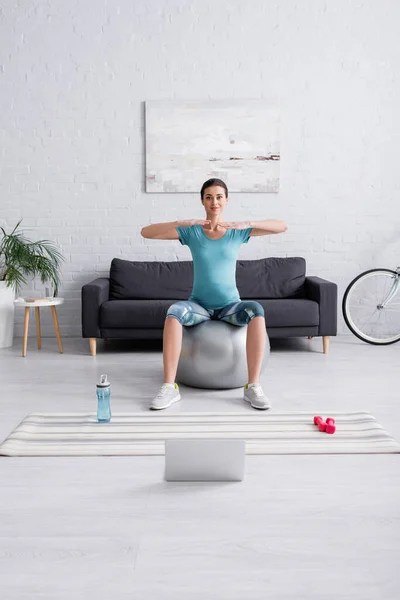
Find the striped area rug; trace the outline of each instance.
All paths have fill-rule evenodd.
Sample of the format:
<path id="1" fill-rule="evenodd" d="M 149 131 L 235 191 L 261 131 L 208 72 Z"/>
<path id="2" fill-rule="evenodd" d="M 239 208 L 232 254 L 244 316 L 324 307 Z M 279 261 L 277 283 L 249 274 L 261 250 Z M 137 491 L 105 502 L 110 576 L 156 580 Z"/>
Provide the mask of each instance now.
<path id="1" fill-rule="evenodd" d="M 82 413 L 35 413 L 28 415 L 0 446 L 0 455 L 7 456 L 100 456 L 163 455 L 165 439 L 228 438 L 246 439 L 246 454 L 332 454 L 375 453 L 400 453 L 400 444 L 381 427 L 372 415 L 366 412 L 350 413 L 332 412 L 329 416 L 335 417 L 337 429 L 334 435 L 319 432 L 313 421 L 313 414 L 308 412 L 276 413 L 272 411 L 266 413 L 179 413 L 175 414 L 155 413 L 116 413 L 109 424 L 97 423 L 95 415 Z"/>

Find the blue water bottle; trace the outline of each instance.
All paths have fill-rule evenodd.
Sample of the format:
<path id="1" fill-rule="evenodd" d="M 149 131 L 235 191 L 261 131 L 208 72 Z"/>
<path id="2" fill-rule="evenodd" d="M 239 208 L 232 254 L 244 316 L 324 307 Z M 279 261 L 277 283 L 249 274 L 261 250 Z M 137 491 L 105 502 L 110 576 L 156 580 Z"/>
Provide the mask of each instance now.
<path id="1" fill-rule="evenodd" d="M 97 420 L 100 422 L 110 422 L 111 418 L 111 413 L 110 400 L 111 392 L 110 383 L 107 379 L 107 374 L 102 374 L 100 379 L 100 383 L 97 384 L 97 397 L 98 401 L 97 414 Z"/>

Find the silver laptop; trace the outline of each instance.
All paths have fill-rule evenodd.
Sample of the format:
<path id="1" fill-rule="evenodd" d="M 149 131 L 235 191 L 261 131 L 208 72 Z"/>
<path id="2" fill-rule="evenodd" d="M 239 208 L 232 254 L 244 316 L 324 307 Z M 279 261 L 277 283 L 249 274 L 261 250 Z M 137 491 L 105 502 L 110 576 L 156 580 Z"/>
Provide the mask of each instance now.
<path id="1" fill-rule="evenodd" d="M 165 441 L 165 481 L 242 481 L 244 477 L 245 461 L 245 440 L 237 439 L 173 439 Z"/>

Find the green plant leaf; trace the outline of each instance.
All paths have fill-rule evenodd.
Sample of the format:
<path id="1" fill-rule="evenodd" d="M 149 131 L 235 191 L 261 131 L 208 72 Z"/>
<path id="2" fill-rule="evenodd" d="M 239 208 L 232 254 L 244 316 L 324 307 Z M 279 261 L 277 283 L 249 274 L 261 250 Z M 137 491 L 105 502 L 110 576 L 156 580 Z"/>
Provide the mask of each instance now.
<path id="1" fill-rule="evenodd" d="M 22 231 L 18 231 L 22 221 L 21 219 L 14 228 L 11 233 L 7 233 L 2 226 L 0 229 L 2 236 L 0 242 L 0 280 L 6 281 L 7 285 L 14 288 L 16 292 L 21 285 L 26 284 L 26 276 L 34 277 L 39 276 L 42 283 L 52 282 L 56 296 L 60 285 L 60 268 L 65 259 L 55 243 L 48 240 L 30 241 Z"/>

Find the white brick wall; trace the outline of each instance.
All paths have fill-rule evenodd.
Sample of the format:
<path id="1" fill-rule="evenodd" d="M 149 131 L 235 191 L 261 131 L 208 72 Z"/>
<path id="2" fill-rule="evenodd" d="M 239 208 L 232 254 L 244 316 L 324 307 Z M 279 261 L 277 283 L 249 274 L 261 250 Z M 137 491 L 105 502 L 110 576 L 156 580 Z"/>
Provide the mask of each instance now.
<path id="1" fill-rule="evenodd" d="M 396 0 L 355 2 L 308 0 L 303 2 L 180 0 L 121 0 L 117 3 L 89 0 L 73 3 L 68 1 L 3 2 L 0 37 L 0 70 L 2 82 L 0 124 L 0 223 L 10 229 L 21 216 L 28 234 L 35 238 L 47 238 L 59 243 L 66 257 L 61 292 L 67 303 L 59 310 L 62 335 L 80 335 L 80 286 L 97 276 L 106 274 L 113 256 L 144 260 L 189 259 L 189 251 L 176 242 L 142 240 L 139 228 L 151 222 L 203 216 L 197 194 L 145 194 L 144 189 L 144 144 L 143 101 L 152 99 L 261 98 L 280 107 L 282 118 L 281 146 L 282 150 L 280 194 L 233 194 L 225 216 L 231 220 L 281 218 L 289 223 L 289 231 L 282 236 L 253 239 L 241 249 L 241 258 L 295 255 L 305 256 L 309 272 L 338 282 L 341 296 L 345 286 L 360 270 L 380 265 L 393 266 L 400 262 L 399 233 L 400 215 L 398 165 L 400 133 L 398 68 L 400 7 Z M 52 333 L 51 320 L 44 317 L 44 335 Z M 16 335 L 21 334 L 21 313 L 17 313 Z"/>

